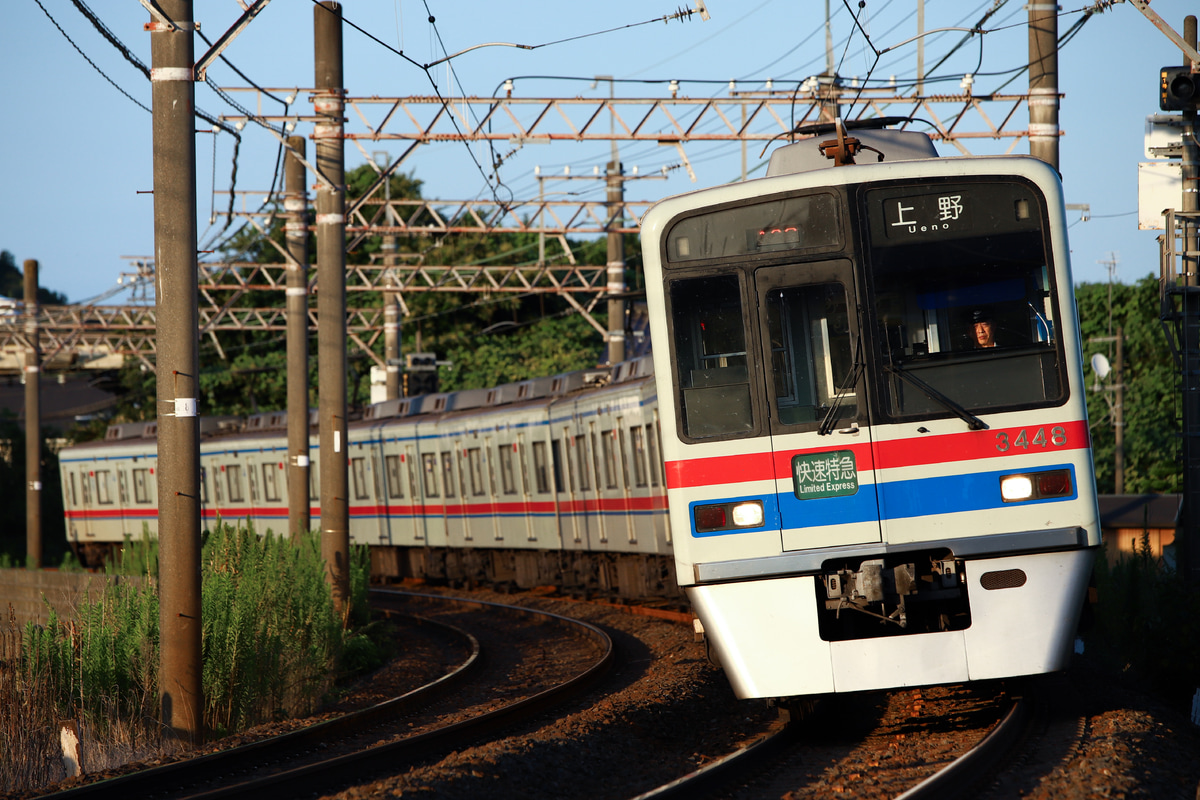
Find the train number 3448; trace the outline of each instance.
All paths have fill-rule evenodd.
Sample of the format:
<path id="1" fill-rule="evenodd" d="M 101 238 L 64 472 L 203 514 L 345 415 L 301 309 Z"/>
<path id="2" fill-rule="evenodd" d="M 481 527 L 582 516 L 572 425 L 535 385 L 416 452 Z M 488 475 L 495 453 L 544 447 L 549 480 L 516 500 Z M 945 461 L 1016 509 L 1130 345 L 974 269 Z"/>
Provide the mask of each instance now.
<path id="1" fill-rule="evenodd" d="M 1058 447 L 1065 445 L 1067 441 L 1067 435 L 1064 426 L 1055 426 L 1050 429 L 1049 437 L 1047 437 L 1045 428 L 1038 428 L 1031 439 L 1025 429 L 1020 429 L 1015 438 L 1011 438 L 1011 433 L 1007 431 L 1000 431 L 995 434 L 996 442 L 996 449 L 1001 452 L 1005 452 L 1014 447 L 1026 449 L 1033 447 L 1040 447 L 1045 448 L 1047 444 Z"/>

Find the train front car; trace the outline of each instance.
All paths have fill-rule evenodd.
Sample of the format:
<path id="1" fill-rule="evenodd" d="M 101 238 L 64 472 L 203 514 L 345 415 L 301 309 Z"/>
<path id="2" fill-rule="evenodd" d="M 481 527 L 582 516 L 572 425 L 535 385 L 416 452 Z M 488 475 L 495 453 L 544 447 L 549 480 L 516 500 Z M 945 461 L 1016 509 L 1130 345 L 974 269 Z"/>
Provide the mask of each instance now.
<path id="1" fill-rule="evenodd" d="M 777 697 L 956 682 L 1055 671 L 1066 665 L 1100 536 L 1060 183 L 1047 164 L 1025 157 L 939 159 L 922 133 L 872 130 L 851 133 L 886 158 L 833 168 L 811 140 L 778 149 L 766 178 L 666 199 L 645 214 L 642 229 L 673 537 L 678 577 L 739 697 Z"/>

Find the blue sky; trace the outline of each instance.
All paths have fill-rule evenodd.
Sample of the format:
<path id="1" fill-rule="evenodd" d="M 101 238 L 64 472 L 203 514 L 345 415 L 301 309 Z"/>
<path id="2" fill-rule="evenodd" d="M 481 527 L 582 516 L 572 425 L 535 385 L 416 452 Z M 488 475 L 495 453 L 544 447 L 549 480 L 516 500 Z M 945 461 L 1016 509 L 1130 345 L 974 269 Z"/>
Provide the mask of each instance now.
<path id="1" fill-rule="evenodd" d="M 0 247 L 23 259 L 39 259 L 43 284 L 79 301 L 105 293 L 130 266 L 123 256 L 149 256 L 153 251 L 151 115 L 118 91 L 103 75 L 149 107 L 150 83 L 66 0 L 7 0 L 0 11 L 0 70 L 7 110 L 0 131 Z M 738 80 L 739 89 L 761 88 L 768 77 L 778 85 L 820 72 L 825 66 L 824 7 L 819 0 L 707 1 L 712 19 L 638 24 L 673 13 L 684 1 L 616 0 L 601 4 L 536 2 L 500 3 L 381 1 L 344 3 L 344 17 L 421 64 L 487 41 L 546 46 L 528 50 L 492 46 L 465 54 L 433 72 L 442 95 L 492 95 L 505 77 L 518 77 L 515 95 L 527 97 L 608 95 L 608 87 L 587 80 L 599 74 L 630 80 L 678 79 L 685 94 L 706 97 L 728 89 L 700 82 Z M 1121 3 L 1092 18 L 1060 54 L 1062 170 L 1067 201 L 1091 205 L 1090 221 L 1070 212 L 1073 267 L 1076 281 L 1107 281 L 1106 259 L 1118 259 L 1117 279 L 1130 282 L 1157 270 L 1156 233 L 1137 231 L 1137 163 L 1143 160 L 1144 117 L 1156 112 L 1158 67 L 1184 63 L 1178 50 L 1129 3 Z M 305 88 L 312 83 L 312 4 L 307 0 L 275 0 L 225 52 L 238 68 L 261 86 Z M 1007 78 L 983 76 L 1023 65 L 1028 54 L 1024 4 L 1007 0 L 983 27 L 993 30 L 959 49 L 934 75 L 947 78 L 943 91 L 956 92 L 963 71 L 979 72 L 975 91 L 984 93 Z M 432 94 L 430 81 L 423 71 L 359 32 L 345 30 L 345 80 L 350 96 Z M 405 165 L 424 181 L 426 198 L 458 200 L 489 196 L 484 180 L 461 143 L 425 146 Z M 504 163 L 500 177 L 521 198 L 536 196 L 535 165 L 548 175 L 570 165 L 577 175 L 609 160 L 608 143 L 527 146 Z M 628 190 L 630 199 L 650 199 L 734 180 L 741 170 L 738 144 L 687 145 L 698 182 L 676 169 L 669 181 L 639 181 Z M 211 236 L 210 211 L 228 202 L 212 192 L 229 189 L 232 139 L 204 134 L 197 136 L 199 230 Z M 917 33 L 915 0 L 867 2 L 860 20 L 878 50 L 896 45 Z M 148 13 L 136 2 L 90 1 L 91 9 L 132 52 L 149 65 Z M 241 189 L 266 191 L 274 178 L 277 146 L 269 134 L 251 125 L 244 131 L 236 181 Z M 875 58 L 843 2 L 832 0 L 834 56 L 842 76 L 866 76 Z M 970 26 L 998 1 L 926 0 L 925 27 Z M 673 148 L 622 144 L 622 161 L 647 173 L 680 161 Z M 196 3 L 203 32 L 215 40 L 240 12 L 233 0 Z M 881 56 L 872 77 L 912 78 L 916 69 L 916 45 L 909 43 Z M 926 36 L 926 65 L 936 63 L 964 34 L 948 32 Z M 1194 6 L 1180 0 L 1156 0 L 1154 7 L 1177 31 Z M 197 86 L 197 105 L 213 114 L 236 113 L 206 86 Z M 662 87 L 622 83 L 617 96 L 663 96 Z M 246 85 L 226 65 L 217 64 L 211 74 L 222 87 Z M 1060 33 L 1078 19 L 1082 4 L 1063 3 Z M 95 66 L 88 63 L 43 12 L 42 6 Z M 602 198 L 602 183 L 570 187 Z M 400 144 L 377 143 L 366 148 L 399 154 Z M 347 147 L 348 167 L 363 162 L 358 149 Z M 758 165 L 761 146 L 750 146 L 750 169 Z M 559 44 L 548 43 L 616 28 L 611 32 Z M 1021 75 L 1008 91 L 1024 92 L 1028 80 Z M 550 75 L 582 78 L 568 81 L 519 77 Z M 308 114 L 307 94 L 296 106 Z"/>

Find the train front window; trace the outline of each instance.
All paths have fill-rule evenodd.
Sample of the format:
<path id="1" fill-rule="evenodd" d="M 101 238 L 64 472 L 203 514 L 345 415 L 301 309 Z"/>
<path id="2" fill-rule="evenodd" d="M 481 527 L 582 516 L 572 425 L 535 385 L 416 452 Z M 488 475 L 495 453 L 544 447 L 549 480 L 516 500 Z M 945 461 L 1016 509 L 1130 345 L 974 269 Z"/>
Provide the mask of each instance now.
<path id="1" fill-rule="evenodd" d="M 816 423 L 820 421 L 848 380 L 853 364 L 853 360 L 845 288 L 839 284 L 820 284 L 769 291 L 767 295 L 767 319 L 770 341 L 773 390 L 778 421 L 784 424 Z M 839 417 L 852 417 L 857 414 L 854 386 L 846 386 L 839 404 Z"/>
<path id="2" fill-rule="evenodd" d="M 671 318 L 678 378 L 680 414 L 684 433 L 690 439 L 750 433 L 754 427 L 746 346 L 745 321 L 738 275 L 718 275 L 670 281 Z"/>
<path id="3" fill-rule="evenodd" d="M 1044 203 L 1032 189 L 1019 183 L 979 183 L 967 184 L 879 189 L 867 192 L 875 338 L 883 368 L 881 376 L 888 416 L 896 418 L 958 415 L 970 421 L 978 411 L 1051 405 L 1063 401 L 1062 352 L 1058 332 L 1058 307 L 1045 225 Z"/>

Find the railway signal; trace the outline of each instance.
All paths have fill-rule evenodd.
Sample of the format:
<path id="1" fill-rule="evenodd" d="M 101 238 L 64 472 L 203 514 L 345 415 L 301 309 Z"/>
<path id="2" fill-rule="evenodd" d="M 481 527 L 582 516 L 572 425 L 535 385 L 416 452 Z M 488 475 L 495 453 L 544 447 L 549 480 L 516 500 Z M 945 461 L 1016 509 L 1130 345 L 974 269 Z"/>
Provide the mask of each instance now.
<path id="1" fill-rule="evenodd" d="M 404 376 L 404 394 L 409 397 L 436 393 L 438 389 L 437 359 L 436 354 L 423 352 L 406 354 L 406 372 Z"/>
<path id="2" fill-rule="evenodd" d="M 1176 66 L 1174 67 L 1161 67 L 1160 72 L 1160 81 L 1159 104 L 1161 110 L 1196 110 L 1200 99 L 1200 73 L 1193 73 L 1189 66 Z"/>

